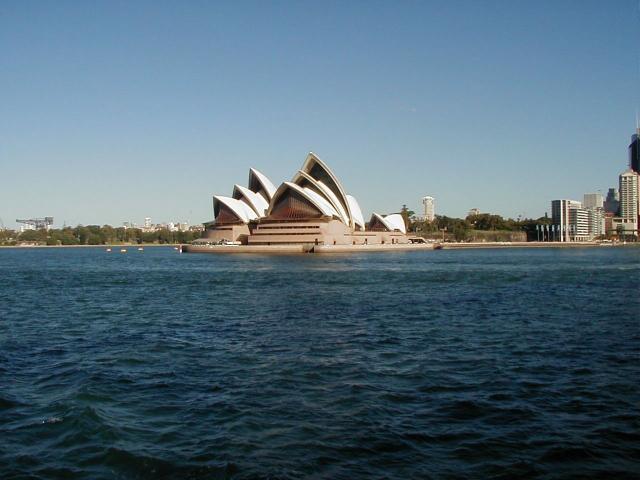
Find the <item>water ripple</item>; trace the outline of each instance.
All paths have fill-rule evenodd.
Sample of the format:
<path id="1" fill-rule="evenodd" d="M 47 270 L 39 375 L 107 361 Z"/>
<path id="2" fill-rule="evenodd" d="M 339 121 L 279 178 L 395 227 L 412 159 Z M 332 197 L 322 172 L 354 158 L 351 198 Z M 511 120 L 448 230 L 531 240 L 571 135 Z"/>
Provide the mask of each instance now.
<path id="1" fill-rule="evenodd" d="M 296 479 L 301 478 L 640 478 L 640 333 L 637 313 L 640 308 L 640 249 L 447 251 L 343 256 L 227 257 L 177 254 L 171 249 L 145 249 L 145 255 L 105 255 L 102 249 L 0 250 L 0 306 L 0 478 Z"/>

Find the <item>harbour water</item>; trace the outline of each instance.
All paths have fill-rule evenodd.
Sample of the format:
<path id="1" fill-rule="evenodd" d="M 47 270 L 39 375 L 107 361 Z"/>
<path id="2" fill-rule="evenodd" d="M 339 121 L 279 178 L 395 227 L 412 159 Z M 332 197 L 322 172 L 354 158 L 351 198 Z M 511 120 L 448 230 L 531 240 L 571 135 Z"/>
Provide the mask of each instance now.
<path id="1" fill-rule="evenodd" d="M 639 478 L 640 466 L 640 248 L 534 249 L 411 252 L 384 254 L 268 256 L 181 255 L 167 247 L 122 253 L 91 249 L 0 250 L 0 478 L 186 478 L 283 479 L 306 478 Z"/>

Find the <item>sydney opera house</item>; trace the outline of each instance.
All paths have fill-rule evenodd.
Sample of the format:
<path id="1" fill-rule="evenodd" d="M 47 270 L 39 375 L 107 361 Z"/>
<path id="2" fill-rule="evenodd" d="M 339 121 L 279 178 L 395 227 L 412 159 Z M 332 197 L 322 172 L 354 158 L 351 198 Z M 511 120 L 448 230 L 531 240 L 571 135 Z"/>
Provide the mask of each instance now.
<path id="1" fill-rule="evenodd" d="M 213 195 L 214 220 L 208 224 L 203 238 L 195 242 L 194 245 L 235 244 L 260 246 L 293 245 L 385 245 L 404 244 L 408 242 L 403 218 L 398 213 L 385 216 L 375 213 L 366 224 L 361 209 L 355 198 L 347 193 L 338 178 L 324 162 L 314 154 L 310 152 L 301 168 L 290 181 L 286 181 L 277 188 L 267 177 L 254 168 L 250 168 L 248 186 L 235 185 L 231 196 Z"/>

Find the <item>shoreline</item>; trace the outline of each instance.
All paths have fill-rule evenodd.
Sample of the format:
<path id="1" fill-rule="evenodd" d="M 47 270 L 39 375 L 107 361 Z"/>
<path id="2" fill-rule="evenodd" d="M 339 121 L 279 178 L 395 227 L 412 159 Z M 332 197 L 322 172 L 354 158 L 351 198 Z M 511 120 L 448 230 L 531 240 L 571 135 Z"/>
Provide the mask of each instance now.
<path id="1" fill-rule="evenodd" d="M 0 245 L 0 249 L 31 249 L 54 248 L 104 248 L 102 249 L 111 248 L 137 248 L 141 247 L 145 248 L 150 247 L 179 247 L 181 243 L 169 244 L 146 244 L 116 244 L 94 245 Z"/>
<path id="2" fill-rule="evenodd" d="M 476 243 L 447 243 L 364 245 L 318 245 L 308 244 L 284 245 L 182 245 L 182 253 L 234 254 L 335 254 L 387 252 L 429 251 L 434 250 L 489 249 L 522 248 L 583 248 L 632 246 L 635 244 L 604 244 L 592 242 L 481 242 Z"/>
<path id="3" fill-rule="evenodd" d="M 441 243 L 442 249 L 463 249 L 486 248 L 582 248 L 605 247 L 615 247 L 632 246 L 637 243 L 628 243 L 624 244 L 620 243 L 612 244 L 614 243 L 582 242 L 474 242 L 470 243 Z"/>
<path id="4" fill-rule="evenodd" d="M 380 245 L 273 245 L 203 246 L 196 246 L 189 244 L 120 244 L 98 245 L 24 245 L 0 246 L 0 249 L 18 249 L 22 250 L 35 249 L 70 249 L 97 248 L 101 249 L 140 248 L 182 248 L 183 253 L 244 254 L 306 254 L 310 253 L 323 254 L 374 252 L 396 252 L 441 250 L 487 249 L 526 248 L 583 248 L 606 247 L 640 247 L 640 243 L 616 243 L 576 242 L 504 242 L 438 243 L 412 244 Z"/>

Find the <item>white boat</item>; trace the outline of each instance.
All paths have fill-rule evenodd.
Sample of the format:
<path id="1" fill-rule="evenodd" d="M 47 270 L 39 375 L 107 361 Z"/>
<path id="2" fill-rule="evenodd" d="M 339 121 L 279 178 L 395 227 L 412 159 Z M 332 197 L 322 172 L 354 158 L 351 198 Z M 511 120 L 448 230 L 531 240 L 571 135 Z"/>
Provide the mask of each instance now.
<path id="1" fill-rule="evenodd" d="M 127 251 L 127 249 L 122 248 L 121 250 L 120 248 L 120 253 L 126 253 Z"/>
<path id="2" fill-rule="evenodd" d="M 241 242 L 237 241 L 221 240 L 223 241 L 220 241 L 219 245 L 228 246 L 240 246 L 241 244 Z"/>

